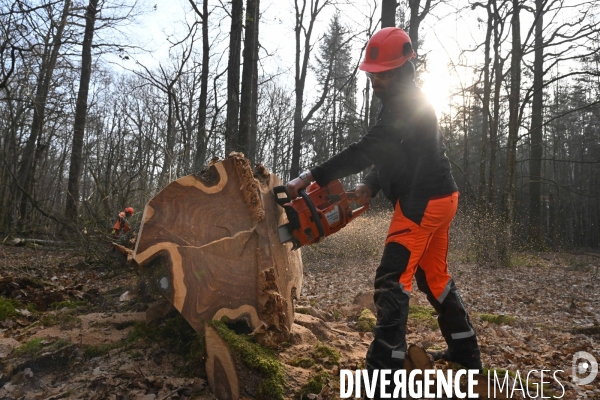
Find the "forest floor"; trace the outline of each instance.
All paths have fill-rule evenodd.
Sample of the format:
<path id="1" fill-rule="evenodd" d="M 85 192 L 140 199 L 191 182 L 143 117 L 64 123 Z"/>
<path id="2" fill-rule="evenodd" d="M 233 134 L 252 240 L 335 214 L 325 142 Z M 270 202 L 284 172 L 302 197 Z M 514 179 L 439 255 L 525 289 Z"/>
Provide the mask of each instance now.
<path id="1" fill-rule="evenodd" d="M 181 317 L 148 307 L 133 271 L 119 262 L 117 254 L 107 253 L 116 258 L 113 263 L 88 263 L 74 251 L 60 248 L 1 246 L 0 255 L 0 399 L 106 399 L 212 399 L 203 365 L 203 349 L 199 338 Z M 572 358 L 577 351 L 586 351 L 600 360 L 600 258 L 593 255 L 547 252 L 516 253 L 511 268 L 482 267 L 469 260 L 468 249 L 451 250 L 450 269 L 477 330 L 484 367 L 507 371 L 514 376 L 518 371 L 524 379 L 529 370 L 538 370 L 530 377 L 540 382 L 539 370 L 564 371 L 555 375 L 564 387 L 565 399 L 600 399 L 600 376 L 588 386 L 573 385 L 571 377 Z M 364 308 L 373 308 L 371 286 L 380 253 L 386 217 L 374 215 L 353 223 L 321 244 L 304 250 L 304 280 L 302 294 L 296 306 L 298 324 L 307 327 L 295 329 L 297 339 L 277 350 L 279 360 L 285 365 L 288 398 L 335 398 L 339 395 L 337 370 L 362 368 L 372 333 L 357 321 Z M 407 342 L 431 349 L 442 349 L 445 345 L 431 308 L 423 294 L 415 290 L 412 295 Z M 543 378 L 550 382 L 543 396 L 561 395 L 563 389 L 551 378 Z M 437 362 L 437 368 L 452 368 L 448 363 Z M 529 386 L 533 395 L 536 386 Z M 307 397 L 308 392 L 320 395 Z"/>

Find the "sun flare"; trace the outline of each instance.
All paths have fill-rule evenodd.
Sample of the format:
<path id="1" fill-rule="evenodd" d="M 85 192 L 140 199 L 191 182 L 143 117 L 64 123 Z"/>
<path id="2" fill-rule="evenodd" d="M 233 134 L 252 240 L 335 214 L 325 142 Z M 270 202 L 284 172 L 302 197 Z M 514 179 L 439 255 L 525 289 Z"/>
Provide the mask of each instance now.
<path id="1" fill-rule="evenodd" d="M 420 86 L 427 98 L 434 108 L 439 119 L 442 112 L 447 106 L 449 101 L 448 97 L 449 91 L 449 84 L 448 80 L 436 73 L 426 72 L 428 73 L 423 74 L 421 84 Z"/>

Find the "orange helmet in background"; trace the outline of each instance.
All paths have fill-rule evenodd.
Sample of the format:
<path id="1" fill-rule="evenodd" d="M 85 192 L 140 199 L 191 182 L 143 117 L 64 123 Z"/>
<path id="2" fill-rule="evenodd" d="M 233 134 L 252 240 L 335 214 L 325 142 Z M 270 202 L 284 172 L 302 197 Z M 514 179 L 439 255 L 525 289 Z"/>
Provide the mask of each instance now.
<path id="1" fill-rule="evenodd" d="M 416 53 L 413 50 L 410 38 L 404 30 L 394 27 L 388 27 L 380 30 L 371 37 L 367 45 L 364 60 L 359 66 L 360 70 L 372 73 L 377 73 L 397 68 L 403 65 L 409 60 L 416 57 Z"/>
<path id="2" fill-rule="evenodd" d="M 134 213 L 134 209 L 131 207 L 127 207 L 125 210 L 125 212 L 131 215 L 135 214 Z"/>

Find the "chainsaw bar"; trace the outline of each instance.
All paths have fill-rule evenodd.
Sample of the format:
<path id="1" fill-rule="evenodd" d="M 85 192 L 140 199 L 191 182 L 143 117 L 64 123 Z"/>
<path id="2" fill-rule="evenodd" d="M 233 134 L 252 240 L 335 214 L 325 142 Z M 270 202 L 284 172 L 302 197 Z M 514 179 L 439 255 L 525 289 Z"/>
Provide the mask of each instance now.
<path id="1" fill-rule="evenodd" d="M 285 224 L 278 227 L 278 231 L 280 243 L 292 242 L 295 239 L 293 235 L 292 230 L 289 224 Z"/>

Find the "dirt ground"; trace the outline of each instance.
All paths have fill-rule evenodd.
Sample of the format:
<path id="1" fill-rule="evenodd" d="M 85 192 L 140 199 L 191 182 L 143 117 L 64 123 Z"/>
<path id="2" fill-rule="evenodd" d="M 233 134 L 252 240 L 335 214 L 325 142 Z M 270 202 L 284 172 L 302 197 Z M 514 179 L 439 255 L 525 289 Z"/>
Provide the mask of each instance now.
<path id="1" fill-rule="evenodd" d="M 148 304 L 158 299 L 143 295 L 134 272 L 119 262 L 116 253 L 113 261 L 90 263 L 70 250 L 58 248 L 1 246 L 0 255 L 0 399 L 213 399 L 206 381 L 201 340 L 180 317 L 152 308 L 146 321 Z M 529 370 L 564 370 L 556 375 L 563 385 L 566 399 L 600 398 L 600 377 L 587 386 L 573 385 L 571 376 L 572 358 L 577 351 L 585 351 L 600 359 L 600 277 L 598 256 L 563 253 L 516 253 L 512 268 L 495 269 L 476 265 L 457 249 L 450 254 L 450 269 L 477 330 L 484 367 L 526 375 Z M 359 316 L 365 308 L 373 308 L 370 292 L 385 229 L 379 217 L 373 216 L 354 223 L 322 244 L 304 250 L 304 282 L 301 296 L 297 304 L 294 340 L 277 350 L 279 360 L 285 365 L 287 398 L 336 398 L 339 394 L 339 369 L 360 369 L 373 334 L 362 325 Z M 445 345 L 425 296 L 415 290 L 411 299 L 407 342 L 430 349 L 442 349 Z M 550 383 L 545 394 L 561 395 L 561 386 Z M 438 361 L 436 368 L 453 367 Z"/>

